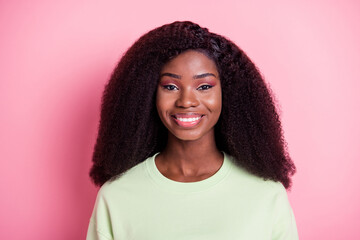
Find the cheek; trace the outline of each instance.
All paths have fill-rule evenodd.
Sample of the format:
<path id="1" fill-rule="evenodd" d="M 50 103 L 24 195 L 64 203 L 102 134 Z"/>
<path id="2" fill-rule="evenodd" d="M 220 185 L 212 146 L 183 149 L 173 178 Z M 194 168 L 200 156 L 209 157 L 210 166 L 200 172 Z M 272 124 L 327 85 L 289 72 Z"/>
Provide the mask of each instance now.
<path id="1" fill-rule="evenodd" d="M 216 106 L 219 111 L 220 112 L 221 112 L 222 106 L 222 92 L 221 88 L 220 88 L 217 95 L 217 106 Z"/>
<path id="2" fill-rule="evenodd" d="M 158 91 L 156 95 L 156 106 L 158 113 L 160 117 L 160 118 L 164 118 L 163 117 L 169 109 L 170 107 L 170 98 L 165 93 L 158 89 Z"/>
<path id="3" fill-rule="evenodd" d="M 161 113 L 163 108 L 162 103 L 163 103 L 162 99 L 162 95 L 158 93 L 156 95 L 156 107 L 159 115 L 161 116 Z"/>
<path id="4" fill-rule="evenodd" d="M 208 97 L 206 101 L 208 106 L 209 110 L 215 113 L 219 113 L 221 112 L 222 104 L 222 100 L 221 91 L 217 91 L 219 92 L 216 92 L 212 95 Z"/>

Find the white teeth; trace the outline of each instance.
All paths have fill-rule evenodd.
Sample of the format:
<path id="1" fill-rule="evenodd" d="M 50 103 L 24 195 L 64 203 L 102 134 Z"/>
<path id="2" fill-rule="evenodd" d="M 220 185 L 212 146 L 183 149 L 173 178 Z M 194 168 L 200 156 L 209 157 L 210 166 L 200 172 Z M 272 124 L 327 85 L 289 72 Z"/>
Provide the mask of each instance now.
<path id="1" fill-rule="evenodd" d="M 197 117 L 195 118 L 177 118 L 179 121 L 184 122 L 191 122 L 199 120 L 201 117 Z"/>

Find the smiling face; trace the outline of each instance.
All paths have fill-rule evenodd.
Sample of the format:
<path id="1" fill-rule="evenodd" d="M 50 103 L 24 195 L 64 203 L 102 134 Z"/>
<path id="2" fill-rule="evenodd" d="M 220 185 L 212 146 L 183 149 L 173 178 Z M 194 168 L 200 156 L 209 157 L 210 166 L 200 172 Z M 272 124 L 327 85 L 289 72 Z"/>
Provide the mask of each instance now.
<path id="1" fill-rule="evenodd" d="M 159 84 L 157 90 L 156 104 L 157 110 L 161 120 L 170 133 L 180 140 L 197 140 L 206 137 L 214 137 L 214 127 L 218 120 L 221 112 L 222 101 L 221 92 L 221 86 L 219 76 L 215 62 L 202 53 L 194 50 L 188 50 L 174 58 L 164 65 L 161 71 Z"/>

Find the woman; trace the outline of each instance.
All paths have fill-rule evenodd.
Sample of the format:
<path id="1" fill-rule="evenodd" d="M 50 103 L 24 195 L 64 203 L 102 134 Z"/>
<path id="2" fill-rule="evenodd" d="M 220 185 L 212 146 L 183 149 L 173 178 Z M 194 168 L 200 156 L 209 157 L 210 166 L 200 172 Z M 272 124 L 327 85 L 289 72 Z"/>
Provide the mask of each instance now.
<path id="1" fill-rule="evenodd" d="M 295 221 L 285 190 L 291 186 L 291 177 L 296 169 L 286 150 L 286 145 L 282 135 L 281 124 L 271 95 L 263 79 L 253 63 L 234 43 L 191 22 L 174 22 L 151 31 L 140 38 L 123 56 L 104 91 L 99 132 L 93 156 L 93 165 L 90 175 L 96 185 L 102 186 L 99 192 L 89 226 L 87 239 L 274 239 L 298 239 Z"/>

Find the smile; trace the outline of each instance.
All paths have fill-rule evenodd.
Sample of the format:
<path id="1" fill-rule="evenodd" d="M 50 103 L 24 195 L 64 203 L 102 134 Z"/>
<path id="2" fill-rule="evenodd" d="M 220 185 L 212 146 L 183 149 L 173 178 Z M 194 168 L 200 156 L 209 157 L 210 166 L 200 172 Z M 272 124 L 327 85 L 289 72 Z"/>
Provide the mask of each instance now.
<path id="1" fill-rule="evenodd" d="M 203 116 L 204 115 L 195 114 L 197 115 L 172 115 L 172 118 L 179 126 L 189 128 L 187 127 L 192 127 L 198 124 L 201 120 Z"/>
<path id="2" fill-rule="evenodd" d="M 182 122 L 193 122 L 198 120 L 202 117 L 198 117 L 194 118 L 178 118 L 176 119 Z"/>

